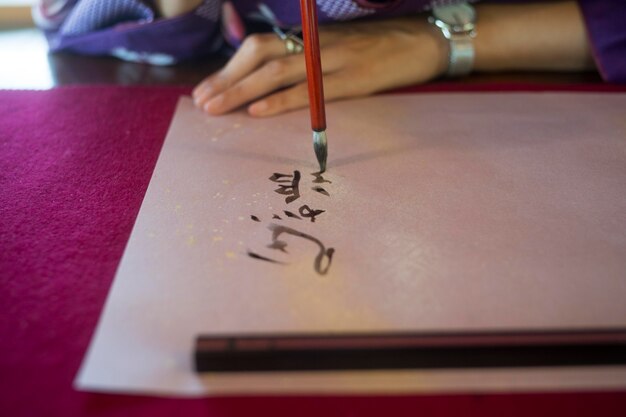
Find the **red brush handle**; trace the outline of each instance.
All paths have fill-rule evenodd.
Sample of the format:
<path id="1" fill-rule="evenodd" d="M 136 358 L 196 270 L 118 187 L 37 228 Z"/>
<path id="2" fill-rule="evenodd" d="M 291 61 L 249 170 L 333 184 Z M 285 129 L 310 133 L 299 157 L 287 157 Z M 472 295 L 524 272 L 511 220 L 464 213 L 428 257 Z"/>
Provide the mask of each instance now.
<path id="1" fill-rule="evenodd" d="M 318 30 L 318 24 L 316 4 L 315 0 L 300 0 L 303 38 L 307 77 L 312 129 L 316 131 L 322 131 L 326 130 L 326 124 L 322 74 Z"/>

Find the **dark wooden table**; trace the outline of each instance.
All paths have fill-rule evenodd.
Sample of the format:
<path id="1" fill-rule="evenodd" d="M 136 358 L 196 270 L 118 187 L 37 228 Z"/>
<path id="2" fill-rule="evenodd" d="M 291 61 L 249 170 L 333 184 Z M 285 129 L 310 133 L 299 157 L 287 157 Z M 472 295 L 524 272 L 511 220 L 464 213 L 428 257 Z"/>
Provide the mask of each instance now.
<path id="1" fill-rule="evenodd" d="M 128 85 L 133 84 L 156 85 L 162 84 L 177 85 L 195 85 L 208 75 L 217 70 L 227 61 L 227 57 L 219 56 L 209 57 L 179 64 L 174 66 L 160 67 L 121 61 L 116 58 L 79 56 L 65 53 L 49 54 L 48 61 L 50 70 L 56 85 L 82 84 L 89 83 L 108 83 Z M 597 83 L 603 82 L 598 74 L 593 72 L 579 73 L 545 73 L 512 73 L 490 74 L 477 74 L 454 81 L 461 83 L 531 83 L 554 84 Z"/>
<path id="2" fill-rule="evenodd" d="M 102 57 L 80 56 L 66 53 L 48 54 L 43 36 L 35 29 L 0 30 L 0 61 L 5 69 L 0 69 L 0 88 L 47 88 L 57 86 L 80 84 L 156 85 L 195 85 L 205 77 L 220 68 L 228 59 L 223 56 L 212 56 L 171 66 L 156 66 L 127 62 L 111 57 Z M 603 82 L 596 72 L 576 73 L 555 73 L 535 72 L 527 73 L 475 74 L 452 82 L 457 83 L 483 84 L 487 83 L 502 84 L 520 83 L 525 84 L 591 84 Z M 446 79 L 434 81 L 434 84 L 451 81 Z"/>

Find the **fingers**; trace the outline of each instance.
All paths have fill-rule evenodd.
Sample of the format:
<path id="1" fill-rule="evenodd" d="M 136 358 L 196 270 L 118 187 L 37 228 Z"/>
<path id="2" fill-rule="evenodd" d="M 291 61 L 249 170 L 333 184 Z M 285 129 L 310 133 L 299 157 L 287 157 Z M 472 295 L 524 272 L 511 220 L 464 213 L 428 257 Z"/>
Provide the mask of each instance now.
<path id="1" fill-rule="evenodd" d="M 290 88 L 262 99 L 252 104 L 248 108 L 248 113 L 253 116 L 260 117 L 265 117 L 283 113 L 290 110 L 301 108 L 308 104 L 308 88 L 306 83 L 301 83 Z"/>
<path id="2" fill-rule="evenodd" d="M 208 77 L 195 87 L 192 94 L 196 105 L 211 113 L 220 114 L 224 112 L 223 107 L 229 103 L 229 97 L 217 97 L 250 75 L 260 67 L 276 59 L 282 59 L 286 57 L 286 51 L 284 42 L 272 33 L 252 35 L 246 38 L 242 45 L 222 70 Z M 320 43 L 322 47 L 335 41 L 340 35 L 334 30 L 322 30 L 320 34 Z M 266 71 L 270 74 L 274 72 L 283 73 L 282 64 L 272 64 Z M 282 83 L 272 83 L 280 88 L 290 84 Z M 261 96 L 248 96 L 248 100 Z M 212 99 L 216 99 L 211 105 L 207 105 Z M 240 106 L 246 101 L 238 100 Z M 293 84 L 300 80 L 293 80 Z M 300 56 L 301 62 L 305 60 Z M 266 89 L 264 94 L 270 91 Z M 227 106 L 231 109 L 235 107 Z"/>
<path id="3" fill-rule="evenodd" d="M 211 98 L 222 92 L 239 81 L 252 72 L 265 62 L 271 59 L 280 57 L 285 55 L 284 43 L 273 34 L 258 34 L 247 37 L 244 41 L 242 45 L 222 70 L 208 77 L 204 80 L 193 90 L 192 95 L 197 106 L 202 106 Z"/>
<path id="4" fill-rule="evenodd" d="M 306 82 L 302 82 L 290 88 L 274 94 L 255 102 L 248 107 L 249 114 L 256 117 L 264 117 L 271 116 L 305 107 L 309 105 L 308 90 Z M 344 98 L 355 97 L 365 94 L 360 91 L 366 91 L 364 87 L 359 85 L 359 81 L 355 82 L 353 73 L 348 71 L 330 74 L 324 76 L 325 101 L 331 101 Z"/>
<path id="5" fill-rule="evenodd" d="M 306 70 L 304 56 L 300 54 L 271 60 L 265 63 L 251 74 L 245 77 L 241 81 L 212 97 L 206 99 L 201 105 L 204 110 L 213 115 L 223 114 L 277 90 L 286 87 L 299 83 L 306 80 Z M 324 65 L 323 69 L 325 73 L 336 71 L 344 65 L 345 55 L 340 48 L 331 48 L 324 53 Z"/>
<path id="6" fill-rule="evenodd" d="M 242 105 L 276 90 L 295 84 L 305 78 L 305 68 L 303 56 L 297 55 L 293 55 L 285 58 L 270 61 L 266 63 L 258 69 L 233 86 L 209 100 L 203 105 L 203 109 L 209 113 L 215 115 L 223 114 L 239 107 Z"/>

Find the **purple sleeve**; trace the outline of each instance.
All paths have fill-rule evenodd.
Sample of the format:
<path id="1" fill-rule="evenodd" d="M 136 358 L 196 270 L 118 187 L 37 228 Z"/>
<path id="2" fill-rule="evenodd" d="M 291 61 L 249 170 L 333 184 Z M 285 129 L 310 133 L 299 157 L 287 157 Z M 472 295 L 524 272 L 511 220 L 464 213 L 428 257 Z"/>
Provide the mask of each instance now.
<path id="1" fill-rule="evenodd" d="M 171 18 L 160 18 L 151 2 L 146 0 L 41 0 L 33 9 L 33 17 L 38 26 L 44 29 L 51 52 L 68 51 L 81 54 L 96 55 L 110 55 L 130 61 L 150 63 L 156 65 L 169 65 L 184 60 L 217 52 L 223 43 L 220 27 L 221 0 L 203 0 L 198 7 L 188 13 Z"/>
<path id="2" fill-rule="evenodd" d="M 585 20 L 594 58 L 598 69 L 605 81 L 622 83 L 626 83 L 626 0 L 579 0 L 580 7 Z"/>

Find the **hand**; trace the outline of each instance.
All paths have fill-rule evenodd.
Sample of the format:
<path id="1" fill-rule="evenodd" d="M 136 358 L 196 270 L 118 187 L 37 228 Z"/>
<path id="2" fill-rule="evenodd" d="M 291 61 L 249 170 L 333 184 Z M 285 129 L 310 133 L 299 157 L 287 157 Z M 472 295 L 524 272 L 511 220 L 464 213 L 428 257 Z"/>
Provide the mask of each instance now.
<path id="1" fill-rule="evenodd" d="M 447 64 L 447 44 L 440 33 L 420 15 L 381 21 L 355 22 L 339 24 L 320 28 L 320 43 L 325 97 L 326 101 L 363 96 L 384 90 L 427 81 L 443 74 Z M 253 116 L 269 116 L 308 106 L 305 62 L 303 54 L 287 55 L 283 41 L 272 33 L 248 36 L 240 48 L 223 69 L 202 81 L 193 91 L 194 103 L 212 116 L 223 114 L 247 104 L 249 114 Z"/>

